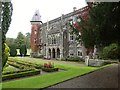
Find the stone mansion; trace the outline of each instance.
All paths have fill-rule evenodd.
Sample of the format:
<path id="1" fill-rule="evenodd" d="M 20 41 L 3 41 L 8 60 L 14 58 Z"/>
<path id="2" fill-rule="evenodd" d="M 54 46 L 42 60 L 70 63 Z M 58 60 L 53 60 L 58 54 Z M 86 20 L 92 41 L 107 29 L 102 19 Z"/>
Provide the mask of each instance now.
<path id="1" fill-rule="evenodd" d="M 85 58 L 86 52 L 86 50 L 82 42 L 78 42 L 75 38 L 76 38 L 76 36 L 75 34 L 71 34 L 72 29 L 68 23 L 74 20 L 74 17 L 78 17 L 80 15 L 84 20 L 88 14 L 88 6 L 87 6 L 77 10 L 74 9 L 74 11 L 64 15 L 64 14 L 59 17 L 52 20 L 45 22 L 47 23 L 42 23 L 41 18 L 38 9 L 35 13 L 32 18 L 31 23 L 31 52 L 31 56 L 38 55 L 42 55 L 45 57 L 43 58 L 54 59 L 60 59 L 68 57 L 72 57 L 77 56 L 81 58 Z M 81 34 L 80 32 L 79 34 Z"/>

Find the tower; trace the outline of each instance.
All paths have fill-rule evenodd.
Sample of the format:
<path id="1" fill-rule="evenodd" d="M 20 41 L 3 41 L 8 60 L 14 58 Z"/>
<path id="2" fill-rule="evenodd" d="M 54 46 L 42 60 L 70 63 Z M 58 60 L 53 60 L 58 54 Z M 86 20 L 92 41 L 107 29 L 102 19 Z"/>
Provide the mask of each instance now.
<path id="1" fill-rule="evenodd" d="M 38 10 L 37 9 L 33 16 L 31 22 L 30 20 L 31 24 L 31 35 L 30 39 L 31 53 L 32 58 L 33 56 L 37 56 L 39 52 L 39 50 L 41 47 L 40 48 L 41 42 L 40 34 L 41 32 L 41 23 L 42 25 L 41 17 Z"/>

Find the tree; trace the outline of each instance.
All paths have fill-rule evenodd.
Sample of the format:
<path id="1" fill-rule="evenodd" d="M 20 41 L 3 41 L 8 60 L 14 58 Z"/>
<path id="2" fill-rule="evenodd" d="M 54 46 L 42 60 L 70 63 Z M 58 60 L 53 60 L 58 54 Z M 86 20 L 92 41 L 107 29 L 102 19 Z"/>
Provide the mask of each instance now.
<path id="1" fill-rule="evenodd" d="M 8 46 L 10 47 L 14 45 L 15 43 L 15 39 L 13 38 L 6 38 L 6 41 L 5 41 Z"/>
<path id="2" fill-rule="evenodd" d="M 16 45 L 14 44 L 12 44 L 10 48 L 10 56 L 14 56 L 13 57 L 17 55 Z"/>
<path id="3" fill-rule="evenodd" d="M 27 53 L 27 49 L 25 44 L 23 44 L 24 45 L 21 45 L 20 50 L 20 54 L 22 57 L 23 53 L 25 57 Z"/>
<path id="4" fill-rule="evenodd" d="M 30 33 L 28 33 L 30 32 L 26 33 L 25 39 L 25 43 L 27 48 L 30 49 Z"/>
<path id="5" fill-rule="evenodd" d="M 15 41 L 16 44 L 16 48 L 19 49 L 20 49 L 21 45 L 24 44 L 25 44 L 25 36 L 21 33 L 23 32 L 19 32 L 17 37 Z"/>
<path id="6" fill-rule="evenodd" d="M 7 46 L 5 43 L 6 36 L 5 36 L 7 32 L 11 22 L 12 10 L 13 10 L 12 3 L 10 2 L 0 2 L 2 4 L 1 9 L 2 7 L 1 17 L 2 25 L 1 29 L 2 27 L 2 52 L 4 52 L 6 53 L 2 53 L 2 67 L 4 67 L 7 61 L 8 57 L 6 54 L 7 52 L 5 50 L 5 49 Z"/>
<path id="7" fill-rule="evenodd" d="M 120 3 L 98 3 L 93 7 L 91 8 L 90 13 L 90 20 L 89 18 L 88 22 L 92 21 L 91 26 L 95 26 L 91 29 L 94 30 L 95 36 L 95 44 L 99 46 L 102 46 L 103 47 L 108 45 L 112 43 L 119 43 L 120 41 L 120 30 L 119 32 L 120 28 L 119 26 L 120 20 L 120 16 L 119 18 L 120 12 L 119 13 L 120 9 L 120 5 L 119 5 Z"/>
<path id="8" fill-rule="evenodd" d="M 120 2 L 118 3 L 119 2 L 113 3 L 108 3 L 100 2 L 98 3 L 94 3 L 90 8 L 89 13 L 89 17 L 87 21 L 84 21 L 81 16 L 80 18 L 81 20 L 82 21 L 78 24 L 81 26 L 81 34 L 82 40 L 85 46 L 85 47 L 89 48 L 87 47 L 93 47 L 95 44 L 98 48 L 99 46 L 99 49 L 109 45 L 112 43 L 118 43 L 120 46 L 120 26 L 119 28 L 120 19 L 119 14 L 120 16 Z"/>

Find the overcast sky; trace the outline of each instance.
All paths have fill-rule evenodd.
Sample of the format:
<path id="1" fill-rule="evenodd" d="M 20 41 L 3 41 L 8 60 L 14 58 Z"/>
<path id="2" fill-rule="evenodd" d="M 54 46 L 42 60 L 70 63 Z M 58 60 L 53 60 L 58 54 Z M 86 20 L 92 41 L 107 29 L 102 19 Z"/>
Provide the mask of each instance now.
<path id="1" fill-rule="evenodd" d="M 12 0 L 13 6 L 13 12 L 11 24 L 6 36 L 12 38 L 16 38 L 18 33 L 18 32 L 22 32 L 24 34 L 28 32 L 31 32 L 31 26 L 30 21 L 36 10 L 39 10 L 40 16 L 41 14 L 41 19 L 43 22 L 44 24 L 48 19 L 48 21 L 56 18 L 62 15 L 62 14 L 66 14 L 71 12 L 73 11 L 73 7 L 76 7 L 78 9 L 83 7 L 86 6 L 86 1 L 84 0 Z"/>

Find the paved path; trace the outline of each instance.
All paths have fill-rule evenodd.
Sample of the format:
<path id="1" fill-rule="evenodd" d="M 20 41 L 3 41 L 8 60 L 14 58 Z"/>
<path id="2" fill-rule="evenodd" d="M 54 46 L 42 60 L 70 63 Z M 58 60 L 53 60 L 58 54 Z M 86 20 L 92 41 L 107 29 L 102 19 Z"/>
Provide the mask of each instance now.
<path id="1" fill-rule="evenodd" d="M 100 70 L 96 71 L 80 77 L 75 78 L 71 80 L 66 81 L 56 85 L 49 87 L 50 88 L 118 88 L 118 66 L 119 65 L 115 64 L 111 66 Z"/>

